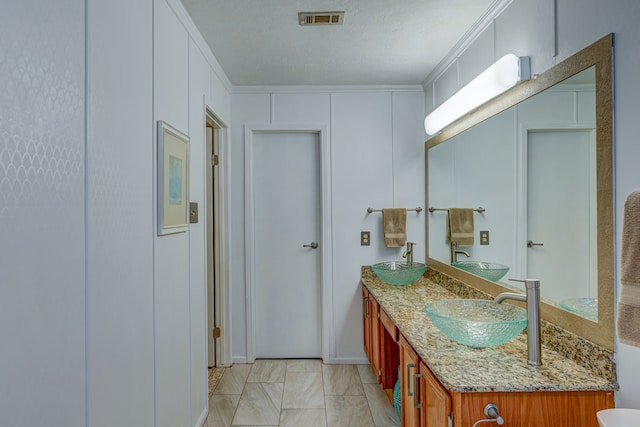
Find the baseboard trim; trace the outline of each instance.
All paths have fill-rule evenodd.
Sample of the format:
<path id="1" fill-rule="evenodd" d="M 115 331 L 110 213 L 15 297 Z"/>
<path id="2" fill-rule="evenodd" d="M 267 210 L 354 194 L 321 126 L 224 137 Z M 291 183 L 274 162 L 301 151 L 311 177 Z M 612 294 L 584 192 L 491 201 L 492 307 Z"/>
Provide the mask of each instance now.
<path id="1" fill-rule="evenodd" d="M 367 358 L 335 358 L 336 357 L 325 360 L 324 363 L 329 364 L 369 364 L 369 362 Z"/>
<path id="2" fill-rule="evenodd" d="M 206 424 L 208 416 L 208 410 L 209 409 L 205 408 L 199 418 L 195 425 L 197 427 L 202 427 Z"/>
<path id="3" fill-rule="evenodd" d="M 370 363 L 366 357 L 333 357 L 331 358 L 325 359 L 322 361 L 326 364 L 368 364 Z M 234 364 L 247 364 L 247 358 L 243 356 L 234 356 L 232 360 Z"/>

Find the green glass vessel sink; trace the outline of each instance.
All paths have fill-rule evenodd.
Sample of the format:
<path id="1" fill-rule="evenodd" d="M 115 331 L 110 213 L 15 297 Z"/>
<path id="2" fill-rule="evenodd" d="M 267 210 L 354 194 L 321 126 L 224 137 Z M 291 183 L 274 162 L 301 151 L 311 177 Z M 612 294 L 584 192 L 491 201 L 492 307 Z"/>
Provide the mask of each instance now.
<path id="1" fill-rule="evenodd" d="M 494 282 L 500 280 L 509 270 L 508 266 L 496 263 L 477 261 L 459 261 L 451 264 L 453 266 L 473 274 Z"/>
<path id="2" fill-rule="evenodd" d="M 405 261 L 391 261 L 374 264 L 372 268 L 376 275 L 385 282 L 395 285 L 403 285 L 412 283 L 424 274 L 427 268 L 426 264 L 415 262 L 409 263 Z"/>
<path id="3" fill-rule="evenodd" d="M 564 308 L 564 309 L 577 314 L 590 320 L 597 322 L 598 320 L 598 298 L 572 298 L 570 299 L 566 299 L 559 302 L 560 307 Z"/>
<path id="4" fill-rule="evenodd" d="M 509 304 L 498 304 L 491 300 L 461 299 L 452 299 L 431 302 L 425 306 L 425 310 L 433 323 L 444 335 L 457 342 L 472 347 L 491 347 L 500 345 L 514 338 L 522 332 L 527 324 L 527 315 L 525 309 Z"/>

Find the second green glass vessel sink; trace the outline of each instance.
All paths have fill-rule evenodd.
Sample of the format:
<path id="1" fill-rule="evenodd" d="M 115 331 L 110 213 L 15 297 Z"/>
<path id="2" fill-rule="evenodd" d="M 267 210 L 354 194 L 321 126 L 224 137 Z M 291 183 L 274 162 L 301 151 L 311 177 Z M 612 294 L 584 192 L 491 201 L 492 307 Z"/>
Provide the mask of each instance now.
<path id="1" fill-rule="evenodd" d="M 508 266 L 496 263 L 477 261 L 459 261 L 451 264 L 453 266 L 473 274 L 494 282 L 500 280 L 509 270 Z"/>
<path id="2" fill-rule="evenodd" d="M 447 337 L 462 344 L 473 347 L 490 347 L 500 345 L 514 338 L 522 332 L 527 324 L 527 313 L 523 308 L 509 304 L 499 304 L 491 300 L 463 299 L 452 299 L 431 302 L 425 306 L 425 310 L 435 326 Z"/>

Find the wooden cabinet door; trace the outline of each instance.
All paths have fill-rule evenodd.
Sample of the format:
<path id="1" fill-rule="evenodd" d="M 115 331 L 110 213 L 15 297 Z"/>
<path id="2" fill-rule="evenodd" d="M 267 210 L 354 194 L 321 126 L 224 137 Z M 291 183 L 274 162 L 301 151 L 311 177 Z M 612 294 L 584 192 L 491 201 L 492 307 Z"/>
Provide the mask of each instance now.
<path id="1" fill-rule="evenodd" d="M 420 398 L 421 404 L 420 413 L 421 427 L 447 427 L 449 424 L 449 418 L 452 414 L 451 409 L 451 397 L 447 391 L 435 377 L 423 362 L 419 363 L 420 382 Z"/>
<path id="2" fill-rule="evenodd" d="M 370 313 L 370 305 L 369 300 L 370 296 L 368 290 L 362 285 L 362 301 L 363 323 L 363 338 L 364 350 L 367 357 L 371 362 L 371 357 L 370 350 L 371 346 Z"/>
<path id="3" fill-rule="evenodd" d="M 363 285 L 362 287 L 363 303 L 363 341 L 365 353 L 371 365 L 372 370 L 379 384 L 381 380 L 381 345 L 380 334 L 379 311 L 379 304 Z"/>
<path id="4" fill-rule="evenodd" d="M 381 344 L 380 335 L 381 331 L 379 319 L 379 303 L 370 294 L 369 301 L 371 306 L 370 315 L 371 346 L 370 353 L 371 351 L 370 361 L 378 383 L 381 383 L 381 375 L 382 371 L 381 366 Z"/>
<path id="5" fill-rule="evenodd" d="M 417 399 L 419 396 L 416 390 L 419 358 L 409 343 L 405 340 L 404 336 L 400 335 L 401 394 L 401 405 L 402 427 L 420 427 L 419 409 L 420 403 Z"/>

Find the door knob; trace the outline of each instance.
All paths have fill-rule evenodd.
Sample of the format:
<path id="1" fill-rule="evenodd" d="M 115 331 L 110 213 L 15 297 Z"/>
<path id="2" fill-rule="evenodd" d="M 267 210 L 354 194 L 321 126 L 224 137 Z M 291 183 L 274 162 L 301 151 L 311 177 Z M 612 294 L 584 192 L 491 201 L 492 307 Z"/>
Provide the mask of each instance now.
<path id="1" fill-rule="evenodd" d="M 309 244 L 304 244 L 303 247 L 305 247 L 313 249 L 317 249 L 318 247 L 318 243 L 314 241 Z"/>
<path id="2" fill-rule="evenodd" d="M 545 244 L 543 243 L 536 243 L 531 240 L 528 240 L 527 245 L 528 248 L 532 248 L 534 246 L 542 246 Z"/>

